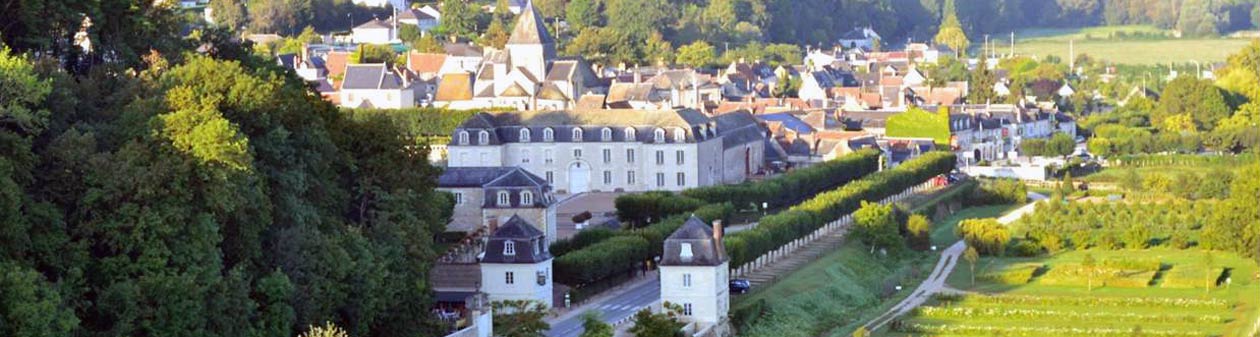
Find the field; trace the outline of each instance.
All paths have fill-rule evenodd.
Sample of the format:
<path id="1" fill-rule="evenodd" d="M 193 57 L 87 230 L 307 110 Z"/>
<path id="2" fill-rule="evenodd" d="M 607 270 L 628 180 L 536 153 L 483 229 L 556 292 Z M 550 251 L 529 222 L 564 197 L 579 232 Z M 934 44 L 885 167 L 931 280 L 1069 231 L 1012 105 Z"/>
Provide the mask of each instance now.
<path id="1" fill-rule="evenodd" d="M 1248 43 L 1248 39 L 1214 38 L 1173 38 L 1171 32 L 1147 26 L 1119 26 L 1115 27 L 1096 27 L 1081 29 L 1034 29 L 1017 32 L 1016 52 L 1021 55 L 1034 56 L 1040 58 L 1053 54 L 1067 61 L 1069 50 L 1069 40 L 1075 40 L 1075 52 L 1121 64 L 1151 65 L 1156 64 L 1183 63 L 1197 61 L 1205 63 L 1224 61 L 1228 55 L 1237 51 Z M 994 36 L 999 51 L 1005 51 L 1009 44 L 1000 36 Z M 1130 37 L 1117 37 L 1116 34 L 1126 34 Z"/>
<path id="2" fill-rule="evenodd" d="M 1256 262 L 1225 253 L 1215 253 L 1211 267 L 1206 266 L 1203 255 L 1197 251 L 1160 249 L 1088 252 L 1096 260 L 1094 290 L 1087 290 L 1082 264 L 1086 252 L 1074 251 L 1043 258 L 982 258 L 976 267 L 976 283 L 972 285 L 970 267 L 964 263 L 950 276 L 947 284 L 968 294 L 941 296 L 895 324 L 893 330 L 878 332 L 884 336 L 1151 336 L 1247 336 L 1257 316 L 1260 294 Z M 1205 279 L 1213 286 L 1205 293 Z"/>

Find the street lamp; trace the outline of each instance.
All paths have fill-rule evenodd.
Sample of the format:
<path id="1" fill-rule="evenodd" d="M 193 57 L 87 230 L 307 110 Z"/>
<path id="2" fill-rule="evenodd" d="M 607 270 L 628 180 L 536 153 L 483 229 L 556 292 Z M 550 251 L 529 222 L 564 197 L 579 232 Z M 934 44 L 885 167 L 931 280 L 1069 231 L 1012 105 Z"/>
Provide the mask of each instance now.
<path id="1" fill-rule="evenodd" d="M 763 215 L 764 217 L 767 213 L 768 207 L 768 202 L 763 202 L 762 205 Z"/>

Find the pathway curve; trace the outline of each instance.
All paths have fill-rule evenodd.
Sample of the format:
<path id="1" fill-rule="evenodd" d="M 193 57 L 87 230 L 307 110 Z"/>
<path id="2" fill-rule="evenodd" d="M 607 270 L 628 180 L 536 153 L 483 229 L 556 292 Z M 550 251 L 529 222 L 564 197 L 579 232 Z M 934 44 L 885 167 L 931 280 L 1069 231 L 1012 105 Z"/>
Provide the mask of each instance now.
<path id="1" fill-rule="evenodd" d="M 867 331 L 874 331 L 883 327 L 894 319 L 911 311 L 926 302 L 931 296 L 948 288 L 945 282 L 956 266 L 959 259 L 966 248 L 965 242 L 960 240 L 944 250 L 933 271 L 924 282 L 919 285 L 910 295 L 881 315 L 866 324 Z M 1037 201 L 1044 199 L 1047 197 L 1037 193 L 1028 192 L 1031 202 L 997 219 L 1001 224 L 1008 224 L 1018 219 L 1033 210 Z"/>

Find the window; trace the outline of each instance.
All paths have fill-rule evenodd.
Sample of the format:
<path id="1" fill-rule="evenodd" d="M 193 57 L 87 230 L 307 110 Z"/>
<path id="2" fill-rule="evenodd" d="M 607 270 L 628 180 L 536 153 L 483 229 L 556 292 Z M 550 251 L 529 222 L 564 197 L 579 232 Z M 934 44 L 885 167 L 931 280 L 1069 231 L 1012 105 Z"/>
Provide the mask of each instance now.
<path id="1" fill-rule="evenodd" d="M 520 197 L 521 201 L 520 202 L 522 206 L 528 206 L 533 204 L 533 196 L 532 192 L 528 191 L 522 191 Z"/>
<path id="2" fill-rule="evenodd" d="M 624 129 L 624 141 L 631 142 L 636 140 L 636 130 L 632 127 L 628 127 Z"/>
<path id="3" fill-rule="evenodd" d="M 683 275 L 683 287 L 691 287 L 692 285 L 692 276 L 690 273 L 686 273 L 684 274 Z"/>
<path id="4" fill-rule="evenodd" d="M 678 143 L 681 143 L 686 141 L 685 132 L 683 129 L 679 128 L 675 128 L 673 134 L 674 141 Z"/>
<path id="5" fill-rule="evenodd" d="M 665 131 L 662 129 L 658 128 L 654 130 L 654 142 L 657 143 L 664 143 L 665 141 Z"/>
<path id="6" fill-rule="evenodd" d="M 665 177 L 664 173 L 657 173 L 656 176 L 656 186 L 661 187 L 665 186 Z"/>
<path id="7" fill-rule="evenodd" d="M 519 134 L 519 142 L 524 143 L 526 143 L 530 142 L 530 138 L 531 134 L 530 130 L 527 128 L 521 128 Z"/>
<path id="8" fill-rule="evenodd" d="M 612 160 L 611 155 L 611 149 L 606 148 L 602 150 L 603 163 L 611 163 Z"/>
<path id="9" fill-rule="evenodd" d="M 572 129 L 572 141 L 575 142 L 581 142 L 583 139 L 583 132 L 581 128 L 576 127 Z"/>
<path id="10" fill-rule="evenodd" d="M 503 254 L 506 255 L 515 255 L 516 251 L 515 250 L 515 242 L 510 240 L 504 242 L 504 247 Z"/>
<path id="11" fill-rule="evenodd" d="M 549 149 L 545 149 L 544 152 L 544 159 L 546 164 L 550 164 L 554 162 L 553 150 Z"/>
<path id="12" fill-rule="evenodd" d="M 546 181 L 550 184 L 554 183 L 554 173 L 551 171 L 546 171 L 545 173 L 545 177 Z"/>
<path id="13" fill-rule="evenodd" d="M 512 272 L 505 272 L 505 283 L 508 284 L 514 284 L 514 273 Z"/>
<path id="14" fill-rule="evenodd" d="M 664 165 L 665 160 L 664 159 L 664 152 L 660 150 L 659 150 L 657 151 L 656 152 L 656 164 L 659 165 Z"/>
<path id="15" fill-rule="evenodd" d="M 601 141 L 605 141 L 605 142 L 613 140 L 612 139 L 612 130 L 606 127 L 601 130 Z"/>
<path id="16" fill-rule="evenodd" d="M 691 243 L 680 243 L 680 248 L 679 257 L 683 260 L 681 261 L 687 262 L 691 261 L 694 256 Z"/>
<path id="17" fill-rule="evenodd" d="M 581 148 L 574 148 L 573 151 L 573 157 L 579 159 L 582 157 L 582 152 L 583 152 Z"/>
<path id="18" fill-rule="evenodd" d="M 606 171 L 603 171 L 603 180 L 605 185 L 611 185 L 612 183 L 612 171 Z"/>
<path id="19" fill-rule="evenodd" d="M 548 127 L 543 130 L 543 141 L 546 142 L 550 142 L 554 141 L 554 131 L 553 129 Z"/>
<path id="20" fill-rule="evenodd" d="M 634 171 L 627 171 L 627 184 L 628 184 L 632 185 L 636 183 L 636 172 Z"/>
<path id="21" fill-rule="evenodd" d="M 454 197 L 456 206 L 457 205 L 462 205 L 464 202 L 463 193 L 461 192 L 455 192 L 453 193 Z"/>
<path id="22" fill-rule="evenodd" d="M 683 186 L 686 184 L 685 173 L 681 172 L 678 172 L 676 178 L 677 182 L 677 186 Z"/>
<path id="23" fill-rule="evenodd" d="M 688 316 L 692 316 L 693 312 L 691 303 L 684 303 L 683 308 L 683 315 Z"/>
<path id="24" fill-rule="evenodd" d="M 627 163 L 634 163 L 635 159 L 635 153 L 634 149 L 627 149 L 626 152 L 626 159 Z"/>
<path id="25" fill-rule="evenodd" d="M 468 145 L 469 141 L 469 135 L 467 131 L 461 131 L 458 136 L 460 145 Z"/>
<path id="26" fill-rule="evenodd" d="M 488 132 L 483 130 L 479 132 L 478 137 L 478 141 L 479 145 L 488 145 L 489 143 L 489 134 Z"/>
<path id="27" fill-rule="evenodd" d="M 685 161 L 685 153 L 683 150 L 680 150 L 676 151 L 676 164 L 679 165 L 683 165 Z"/>
<path id="28" fill-rule="evenodd" d="M 500 191 L 497 195 L 497 205 L 500 206 L 508 206 L 510 202 L 510 197 L 508 192 L 504 191 Z"/>

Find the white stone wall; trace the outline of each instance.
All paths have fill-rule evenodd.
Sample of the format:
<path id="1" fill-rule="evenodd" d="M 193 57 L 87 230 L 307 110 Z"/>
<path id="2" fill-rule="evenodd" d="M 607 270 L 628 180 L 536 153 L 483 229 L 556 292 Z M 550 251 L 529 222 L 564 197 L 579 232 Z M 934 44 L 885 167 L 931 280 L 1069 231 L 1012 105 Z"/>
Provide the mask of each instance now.
<path id="1" fill-rule="evenodd" d="M 340 106 L 354 108 L 361 105 L 363 101 L 369 101 L 375 108 L 391 109 L 415 107 L 415 92 L 410 88 L 404 88 L 402 89 L 385 90 L 367 89 L 344 89 L 340 91 Z"/>
<path id="2" fill-rule="evenodd" d="M 517 300 L 533 300 L 542 302 L 548 308 L 552 307 L 552 259 L 534 264 L 509 264 L 481 263 L 482 277 L 481 285 L 483 290 L 488 296 L 490 301 Z M 539 285 L 537 281 L 538 271 L 545 274 L 545 284 Z M 513 274 L 514 283 L 506 284 L 506 275 L 509 271 Z"/>
<path id="3" fill-rule="evenodd" d="M 689 303 L 692 309 L 691 315 L 682 317 L 682 322 L 694 322 L 704 324 L 714 324 L 726 318 L 729 311 L 729 278 L 728 262 L 717 266 L 660 266 L 661 288 L 661 297 L 662 301 L 684 306 Z M 691 282 L 689 287 L 684 284 L 684 275 L 691 275 Z"/>

